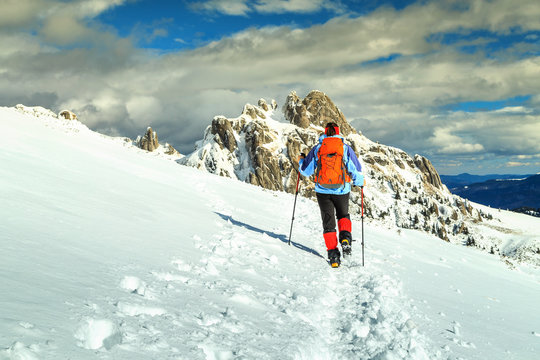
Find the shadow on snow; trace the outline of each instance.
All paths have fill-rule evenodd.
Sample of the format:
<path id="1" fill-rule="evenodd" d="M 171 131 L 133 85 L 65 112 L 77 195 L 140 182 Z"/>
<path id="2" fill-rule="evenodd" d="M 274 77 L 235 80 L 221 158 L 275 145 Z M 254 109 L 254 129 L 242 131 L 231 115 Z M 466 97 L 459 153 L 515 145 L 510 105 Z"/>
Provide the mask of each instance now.
<path id="1" fill-rule="evenodd" d="M 235 226 L 242 227 L 248 230 L 256 232 L 262 234 L 266 234 L 271 237 L 279 240 L 287 244 L 289 242 L 286 235 L 279 234 L 261 229 L 245 223 L 234 219 L 230 216 L 215 212 L 219 216 L 224 220 L 229 221 Z M 319 257 L 324 258 L 320 253 L 313 249 L 293 241 L 291 241 L 291 245 L 299 249 L 307 252 Z"/>

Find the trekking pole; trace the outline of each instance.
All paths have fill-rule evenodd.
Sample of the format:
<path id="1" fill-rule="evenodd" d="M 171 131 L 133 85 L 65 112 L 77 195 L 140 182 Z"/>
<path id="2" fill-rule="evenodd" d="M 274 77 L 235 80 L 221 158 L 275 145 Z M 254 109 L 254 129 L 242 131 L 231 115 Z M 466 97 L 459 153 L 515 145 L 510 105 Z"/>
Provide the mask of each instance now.
<path id="1" fill-rule="evenodd" d="M 362 230 L 362 244 L 361 242 L 362 248 L 362 266 L 364 266 L 364 201 L 363 186 L 361 186 L 361 208 Z"/>
<path id="2" fill-rule="evenodd" d="M 298 175 L 296 187 L 296 191 L 294 203 L 293 208 L 293 212 L 292 216 L 290 232 L 288 244 L 290 247 L 291 243 L 291 240 L 293 224 L 297 197 L 299 190 L 300 173 L 298 170 Z"/>

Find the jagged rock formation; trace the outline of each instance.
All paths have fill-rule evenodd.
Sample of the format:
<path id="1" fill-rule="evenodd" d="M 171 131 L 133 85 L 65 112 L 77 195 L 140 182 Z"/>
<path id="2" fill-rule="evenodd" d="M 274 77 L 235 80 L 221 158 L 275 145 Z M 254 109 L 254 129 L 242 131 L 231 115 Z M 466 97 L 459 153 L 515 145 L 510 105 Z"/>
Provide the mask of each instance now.
<path id="1" fill-rule="evenodd" d="M 146 132 L 144 136 L 140 136 L 135 140 L 135 144 L 140 148 L 147 151 L 151 152 L 162 149 L 159 151 L 167 155 L 176 156 L 174 157 L 182 156 L 173 146 L 167 143 L 160 145 L 158 140 L 158 136 L 156 132 L 150 127 L 148 127 Z"/>
<path id="2" fill-rule="evenodd" d="M 314 90 L 309 93 L 302 101 L 294 91 L 289 94 L 283 109 L 286 118 L 293 124 L 303 128 L 307 128 L 312 125 L 324 128 L 328 122 L 336 122 L 340 128 L 340 131 L 343 137 L 357 132 L 347 121 L 342 113 L 327 95 L 320 91 Z"/>
<path id="3" fill-rule="evenodd" d="M 424 176 L 424 181 L 432 185 L 437 188 L 442 189 L 443 184 L 442 183 L 439 175 L 429 160 L 419 155 L 415 155 L 414 162 L 417 167 L 421 170 Z"/>
<path id="4" fill-rule="evenodd" d="M 283 111 L 290 124 L 278 122 L 271 118 L 277 105 L 269 106 L 264 100 L 260 100 L 257 106 L 247 104 L 238 118 L 232 119 L 217 115 L 205 132 L 203 139 L 197 143 L 195 151 L 178 162 L 182 164 L 202 169 L 209 172 L 243 181 L 272 190 L 294 192 L 297 178 L 298 157 L 300 153 L 309 151 L 317 142 L 327 122 L 334 121 L 340 125 L 341 133 L 359 156 L 363 165 L 368 184 L 365 190 L 365 211 L 367 216 L 383 221 L 392 226 L 421 230 L 432 233 L 444 240 L 486 248 L 493 247 L 493 242 L 485 242 L 480 231 L 472 233 L 472 228 L 492 216 L 483 211 L 472 207 L 470 203 L 450 193 L 442 183 L 437 172 L 429 160 L 419 155 L 411 156 L 399 149 L 373 142 L 354 129 L 327 95 L 319 91 L 312 91 L 302 101 L 294 91 L 289 94 Z M 307 197 L 314 197 L 314 185 L 312 179 L 301 178 L 300 194 Z M 360 213 L 360 201 L 359 190 L 355 189 L 351 195 L 351 213 Z"/>
<path id="5" fill-rule="evenodd" d="M 77 120 L 77 115 L 72 112 L 68 110 L 62 110 L 58 115 L 59 118 L 63 118 L 67 120 Z"/>
<path id="6" fill-rule="evenodd" d="M 153 131 L 151 127 L 148 127 L 146 132 L 144 136 L 142 137 L 139 136 L 136 141 L 137 145 L 142 149 L 151 152 L 157 149 L 159 145 L 157 133 Z"/>

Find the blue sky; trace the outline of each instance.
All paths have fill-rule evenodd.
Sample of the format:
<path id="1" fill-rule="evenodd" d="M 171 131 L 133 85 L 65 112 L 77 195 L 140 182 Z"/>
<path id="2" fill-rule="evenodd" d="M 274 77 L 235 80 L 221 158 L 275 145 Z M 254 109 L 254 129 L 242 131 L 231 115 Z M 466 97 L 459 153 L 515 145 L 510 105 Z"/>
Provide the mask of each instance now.
<path id="1" fill-rule="evenodd" d="M 160 1 L 126 0 L 6 0 L 0 17 L 0 105 L 39 105 L 58 111 L 65 108 L 75 111 L 89 127 L 108 134 L 137 137 L 151 124 L 161 137 L 185 153 L 189 153 L 215 115 L 238 116 L 245 103 L 256 103 L 259 98 L 275 99 L 281 107 L 290 90 L 303 97 L 313 88 L 327 93 L 349 120 L 370 139 L 428 157 L 442 174 L 471 173 L 537 173 L 540 167 L 540 5 L 537 0 L 422 0 L 418 1 L 248 0 Z"/>

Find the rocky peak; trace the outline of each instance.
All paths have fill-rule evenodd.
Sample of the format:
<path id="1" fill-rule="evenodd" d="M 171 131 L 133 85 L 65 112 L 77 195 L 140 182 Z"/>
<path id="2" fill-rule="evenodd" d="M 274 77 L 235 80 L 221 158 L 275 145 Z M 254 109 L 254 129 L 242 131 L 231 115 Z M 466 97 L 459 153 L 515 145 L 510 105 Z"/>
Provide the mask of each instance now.
<path id="1" fill-rule="evenodd" d="M 258 102 L 258 107 L 262 108 L 263 110 L 267 112 L 271 110 L 276 110 L 277 108 L 277 102 L 274 100 L 272 100 L 270 106 L 266 101 L 266 100 L 261 98 Z"/>
<path id="2" fill-rule="evenodd" d="M 136 141 L 137 145 L 142 149 L 151 152 L 157 149 L 159 145 L 157 133 L 150 127 L 148 127 L 146 132 L 144 136 L 142 137 L 139 136 Z"/>
<path id="3" fill-rule="evenodd" d="M 340 132 L 344 137 L 357 132 L 354 128 L 350 126 L 342 112 L 339 109 L 325 93 L 317 90 L 312 90 L 302 101 L 298 96 L 294 90 L 288 96 L 283 109 L 285 117 L 290 123 L 303 128 L 308 128 L 311 124 L 320 127 L 324 128 L 328 122 L 336 122 L 340 128 Z"/>

